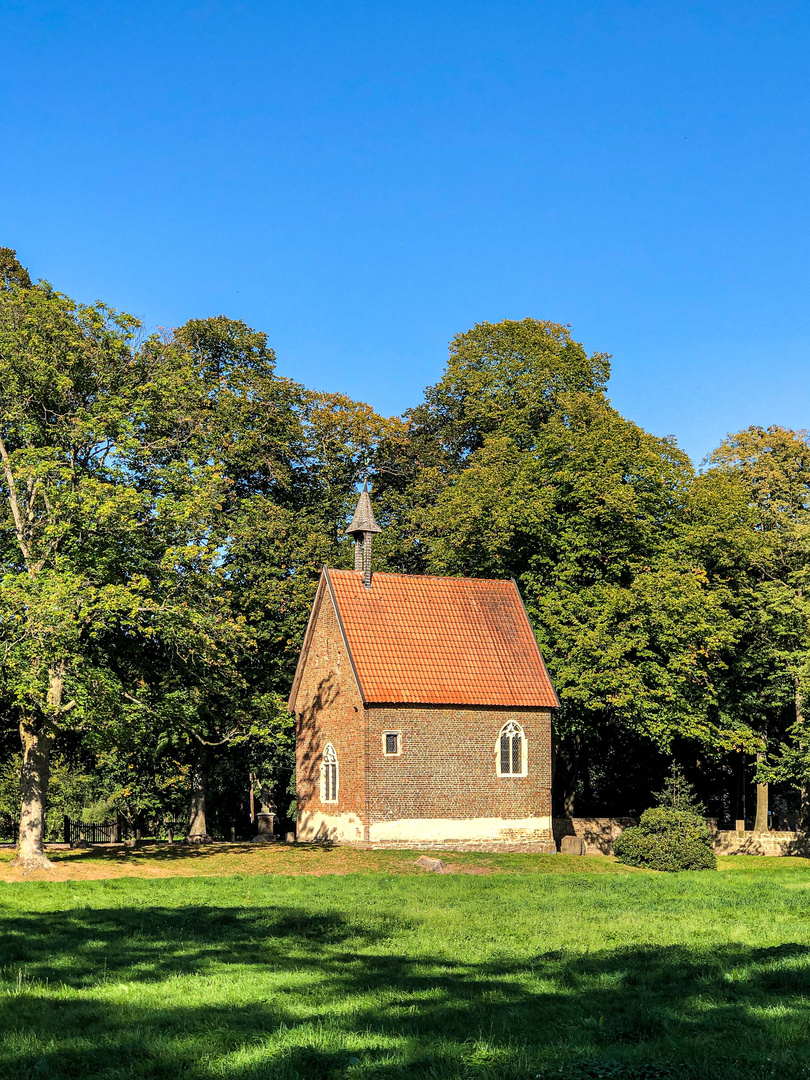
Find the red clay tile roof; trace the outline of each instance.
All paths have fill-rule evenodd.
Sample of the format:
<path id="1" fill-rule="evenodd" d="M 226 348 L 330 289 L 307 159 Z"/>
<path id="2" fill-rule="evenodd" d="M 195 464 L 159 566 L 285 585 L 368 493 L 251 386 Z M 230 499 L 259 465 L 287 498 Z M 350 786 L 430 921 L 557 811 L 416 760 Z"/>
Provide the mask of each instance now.
<path id="1" fill-rule="evenodd" d="M 558 702 L 516 586 L 513 581 L 446 578 L 374 573 L 371 590 L 364 588 L 362 574 L 355 571 L 331 570 L 327 573 L 366 702 L 546 707 L 556 707 Z"/>

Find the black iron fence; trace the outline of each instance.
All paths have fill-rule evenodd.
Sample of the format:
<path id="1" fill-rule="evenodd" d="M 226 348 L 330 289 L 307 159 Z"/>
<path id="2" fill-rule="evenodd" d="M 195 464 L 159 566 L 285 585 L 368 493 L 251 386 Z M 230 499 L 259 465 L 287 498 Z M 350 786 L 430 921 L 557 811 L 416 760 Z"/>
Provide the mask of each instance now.
<path id="1" fill-rule="evenodd" d="M 65 817 L 64 842 L 71 843 L 81 840 L 91 844 L 104 843 L 120 843 L 129 839 L 149 841 L 159 840 L 172 842 L 185 840 L 188 830 L 188 822 L 184 820 L 143 821 L 131 823 L 122 820 L 94 825 L 72 820 Z M 230 841 L 244 838 L 235 826 L 211 826 L 208 834 L 216 841 Z"/>
<path id="2" fill-rule="evenodd" d="M 65 815 L 61 822 L 52 820 L 46 834 L 46 842 L 72 844 L 83 842 L 91 844 L 121 843 L 127 840 L 142 840 L 183 841 L 187 834 L 188 824 L 187 820 L 146 820 L 134 823 L 121 819 L 91 824 Z M 242 827 L 220 823 L 209 825 L 209 835 L 216 841 L 245 841 L 255 833 L 255 827 L 246 824 Z M 0 815 L 0 843 L 16 843 L 18 839 L 19 822 L 8 816 Z"/>
<path id="3" fill-rule="evenodd" d="M 46 828 L 45 841 L 52 843 L 69 843 L 82 839 L 90 843 L 106 843 L 121 842 L 125 829 L 123 822 L 117 821 L 95 824 L 89 824 L 64 816 L 63 820 L 55 825 L 52 821 Z M 0 816 L 0 843 L 16 843 L 19 835 L 19 821 L 7 816 Z"/>
<path id="4" fill-rule="evenodd" d="M 63 830 L 63 842 L 68 844 L 83 841 L 93 844 L 102 843 L 119 843 L 123 841 L 125 833 L 125 826 L 122 820 L 91 824 L 72 820 L 65 815 Z"/>

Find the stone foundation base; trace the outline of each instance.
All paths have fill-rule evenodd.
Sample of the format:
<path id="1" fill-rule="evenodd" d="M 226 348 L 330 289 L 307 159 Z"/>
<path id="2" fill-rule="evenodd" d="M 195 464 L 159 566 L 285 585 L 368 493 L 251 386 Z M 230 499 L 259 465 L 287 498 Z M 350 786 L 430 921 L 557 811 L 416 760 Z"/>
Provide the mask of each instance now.
<path id="1" fill-rule="evenodd" d="M 390 847 L 398 849 L 424 848 L 486 850 L 526 850 L 532 845 L 538 850 L 555 851 L 550 817 L 509 818 L 424 818 L 376 820 L 366 827 L 356 814 L 326 814 L 319 811 L 303 811 L 297 823 L 296 838 L 300 841 L 337 843 L 368 847 Z"/>
<path id="2" fill-rule="evenodd" d="M 441 817 L 433 818 L 408 818 L 372 821 L 364 838 L 373 844 L 393 844 L 404 849 L 413 845 L 506 844 L 546 843 L 552 841 L 550 817 L 537 816 L 524 818 L 504 818 L 496 817 L 462 818 Z"/>
<path id="3" fill-rule="evenodd" d="M 318 811 L 304 811 L 299 814 L 296 830 L 296 840 L 307 842 L 350 843 L 362 842 L 363 830 L 360 818 L 354 813 L 337 814 L 328 814 Z"/>
<path id="4" fill-rule="evenodd" d="M 519 843 L 491 841 L 472 842 L 456 841 L 430 842 L 404 842 L 392 841 L 372 843 L 368 842 L 356 846 L 372 850 L 408 850 L 458 852 L 523 853 L 535 853 L 556 854 L 556 845 L 551 838 L 547 840 L 529 840 Z"/>

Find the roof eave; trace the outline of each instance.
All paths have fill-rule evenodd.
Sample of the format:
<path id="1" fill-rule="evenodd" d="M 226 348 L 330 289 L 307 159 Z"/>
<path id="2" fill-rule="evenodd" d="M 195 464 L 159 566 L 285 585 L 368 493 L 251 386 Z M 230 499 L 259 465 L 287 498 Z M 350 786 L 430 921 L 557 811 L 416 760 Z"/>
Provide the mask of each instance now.
<path id="1" fill-rule="evenodd" d="M 323 575 L 326 581 L 332 601 L 341 635 L 351 666 L 357 688 L 364 706 L 368 703 L 363 688 L 345 629 L 336 594 L 335 594 L 328 567 L 324 566 L 323 571 Z"/>
<path id="2" fill-rule="evenodd" d="M 538 655 L 541 664 L 550 688 L 557 704 L 551 707 L 561 707 L 560 699 L 552 682 L 541 650 L 529 618 L 528 613 L 519 588 L 515 578 L 512 576 L 511 581 L 518 597 Z"/>
<path id="3" fill-rule="evenodd" d="M 322 601 L 325 584 L 325 576 L 326 566 L 322 570 L 300 653 L 288 701 L 288 710 L 294 713 L 294 708 L 312 636 Z"/>

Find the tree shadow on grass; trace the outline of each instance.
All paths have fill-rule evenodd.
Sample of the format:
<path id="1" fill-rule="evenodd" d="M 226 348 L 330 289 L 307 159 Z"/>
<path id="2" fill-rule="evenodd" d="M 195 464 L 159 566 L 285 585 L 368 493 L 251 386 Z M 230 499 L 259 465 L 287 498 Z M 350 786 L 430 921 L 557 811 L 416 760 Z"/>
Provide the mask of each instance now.
<path id="1" fill-rule="evenodd" d="M 259 845 L 247 841 L 233 842 L 214 842 L 209 844 L 161 843 L 144 843 L 138 846 L 130 847 L 124 845 L 94 846 L 84 849 L 70 849 L 48 850 L 48 857 L 58 865 L 91 864 L 118 865 L 122 862 L 144 861 L 160 863 L 174 863 L 186 861 L 203 863 L 213 857 L 225 855 L 243 856 L 248 853 L 265 852 L 288 853 L 291 849 L 297 852 L 310 851 L 322 853 L 337 850 L 336 845 L 330 842 L 316 843 L 292 847 L 280 841 Z"/>
<path id="2" fill-rule="evenodd" d="M 464 962 L 421 950 L 419 922 L 388 914 L 322 912 L 277 903 L 260 908 L 132 906 L 18 914 L 0 922 L 0 1077 L 174 1078 L 256 1080 L 432 1077 L 551 1078 L 653 1078 L 810 1077 L 810 947 L 797 943 L 761 949 L 738 945 L 712 949 L 633 947 L 588 954 L 556 951 L 526 957 Z"/>

